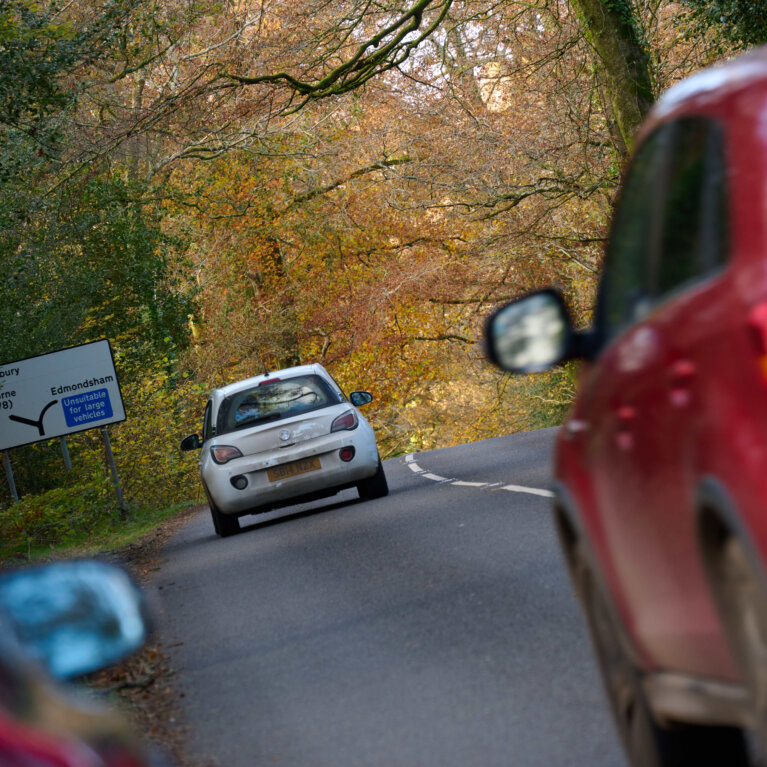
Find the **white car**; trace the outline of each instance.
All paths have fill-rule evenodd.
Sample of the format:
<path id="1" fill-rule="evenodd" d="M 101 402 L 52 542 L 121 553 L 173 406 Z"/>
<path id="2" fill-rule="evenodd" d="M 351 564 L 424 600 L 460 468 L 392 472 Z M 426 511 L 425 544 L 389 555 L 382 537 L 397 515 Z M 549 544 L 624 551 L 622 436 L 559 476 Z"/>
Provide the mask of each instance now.
<path id="1" fill-rule="evenodd" d="M 214 390 L 205 408 L 202 439 L 195 433 L 181 442 L 181 450 L 201 449 L 200 470 L 216 533 L 223 537 L 239 532 L 239 516 L 258 513 L 299 502 L 330 496 L 345 488 L 356 487 L 363 500 L 387 496 L 388 488 L 373 429 L 356 407 L 372 402 L 372 394 L 357 390 L 347 398 L 329 373 L 320 364 L 310 364 L 267 373 Z"/>

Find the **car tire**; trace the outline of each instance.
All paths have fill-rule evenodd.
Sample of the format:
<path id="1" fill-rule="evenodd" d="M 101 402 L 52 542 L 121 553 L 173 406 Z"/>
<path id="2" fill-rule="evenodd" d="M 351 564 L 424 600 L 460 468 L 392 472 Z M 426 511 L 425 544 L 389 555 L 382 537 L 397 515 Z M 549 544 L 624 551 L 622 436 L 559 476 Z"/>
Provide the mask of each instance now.
<path id="1" fill-rule="evenodd" d="M 575 568 L 580 592 L 599 669 L 622 744 L 632 767 L 681 767 L 685 765 L 710 764 L 747 767 L 751 762 L 743 732 L 738 728 L 713 725 L 695 725 L 681 722 L 662 727 L 654 718 L 642 683 L 642 673 L 627 652 L 622 632 L 597 580 L 587 564 L 583 555 L 576 552 Z"/>
<path id="2" fill-rule="evenodd" d="M 376 472 L 373 476 L 358 483 L 357 487 L 360 497 L 364 500 L 370 500 L 387 496 L 388 494 L 388 484 L 380 458 L 379 458 Z"/>
<path id="3" fill-rule="evenodd" d="M 751 566 L 743 544 L 733 535 L 724 540 L 716 558 L 714 574 L 718 605 L 722 616 L 730 646 L 746 681 L 757 734 L 761 742 L 763 750 L 767 749 L 767 597 L 760 579 Z"/>
<path id="4" fill-rule="evenodd" d="M 239 533 L 240 529 L 238 518 L 236 516 L 226 515 L 220 512 L 215 505 L 208 489 L 203 481 L 203 487 L 210 511 L 215 533 L 220 537 L 226 537 Z"/>
<path id="5" fill-rule="evenodd" d="M 216 534 L 220 537 L 227 537 L 239 533 L 240 529 L 239 520 L 236 516 L 224 514 L 217 509 L 211 502 L 209 506 L 214 527 Z"/>

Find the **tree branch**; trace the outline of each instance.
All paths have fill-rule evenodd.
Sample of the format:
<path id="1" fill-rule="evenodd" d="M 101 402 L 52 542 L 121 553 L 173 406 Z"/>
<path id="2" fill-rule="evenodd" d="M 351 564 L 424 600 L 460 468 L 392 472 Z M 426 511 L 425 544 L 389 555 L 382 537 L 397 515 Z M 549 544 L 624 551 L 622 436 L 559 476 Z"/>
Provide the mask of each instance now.
<path id="1" fill-rule="evenodd" d="M 408 156 L 400 158 L 394 158 L 390 160 L 384 160 L 373 163 L 372 165 L 361 168 L 354 171 L 344 178 L 294 197 L 288 207 L 289 208 L 315 198 L 342 186 L 350 181 L 373 172 L 382 170 L 399 165 L 412 162 L 412 158 Z"/>
<path id="2" fill-rule="evenodd" d="M 233 85 L 282 84 L 292 91 L 305 97 L 301 103 L 290 107 L 289 111 L 297 111 L 307 102 L 349 92 L 359 87 L 375 76 L 401 65 L 415 48 L 437 29 L 445 18 L 454 0 L 417 0 L 414 5 L 389 25 L 359 46 L 349 59 L 333 69 L 318 81 L 302 80 L 286 72 L 248 77 L 222 71 L 220 76 L 231 81 Z M 441 11 L 416 38 L 406 41 L 409 34 L 420 30 L 425 12 L 433 5 Z M 394 35 L 389 42 L 383 43 L 390 35 Z"/>

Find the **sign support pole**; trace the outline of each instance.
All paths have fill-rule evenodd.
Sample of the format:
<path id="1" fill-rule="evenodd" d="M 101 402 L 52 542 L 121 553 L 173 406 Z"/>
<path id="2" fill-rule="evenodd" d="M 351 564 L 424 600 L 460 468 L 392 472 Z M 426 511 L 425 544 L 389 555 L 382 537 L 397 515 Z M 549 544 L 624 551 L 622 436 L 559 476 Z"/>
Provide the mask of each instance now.
<path id="1" fill-rule="evenodd" d="M 9 457 L 7 452 L 3 450 L 2 458 L 12 498 L 15 503 L 19 502 L 19 498 Z"/>
<path id="2" fill-rule="evenodd" d="M 101 430 L 106 449 L 107 457 L 110 467 L 118 501 L 119 507 L 123 513 L 127 512 L 117 472 L 117 469 L 111 447 L 110 440 L 106 426 L 102 426 L 100 430 Z"/>
<path id="3" fill-rule="evenodd" d="M 61 436 L 60 440 L 65 467 L 68 471 L 72 471 L 72 465 L 67 443 L 65 436 Z"/>

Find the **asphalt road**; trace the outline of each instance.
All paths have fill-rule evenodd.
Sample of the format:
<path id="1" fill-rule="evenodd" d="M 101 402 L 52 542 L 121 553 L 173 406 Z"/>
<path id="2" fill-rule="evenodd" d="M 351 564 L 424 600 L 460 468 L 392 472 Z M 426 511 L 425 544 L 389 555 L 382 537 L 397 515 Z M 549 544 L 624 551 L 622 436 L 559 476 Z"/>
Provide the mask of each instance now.
<path id="1" fill-rule="evenodd" d="M 246 532 L 229 539 L 216 539 L 207 511 L 187 524 L 166 549 L 164 562 L 155 582 L 160 634 L 177 670 L 194 754 L 214 756 L 222 767 L 250 767 L 275 764 L 293 767 L 579 767 L 620 767 L 625 764 L 611 723 L 582 620 L 557 548 L 548 499 L 552 429 L 393 459 L 384 464 L 391 492 L 387 498 L 363 503 L 349 490 L 334 498 L 242 520 Z"/>

